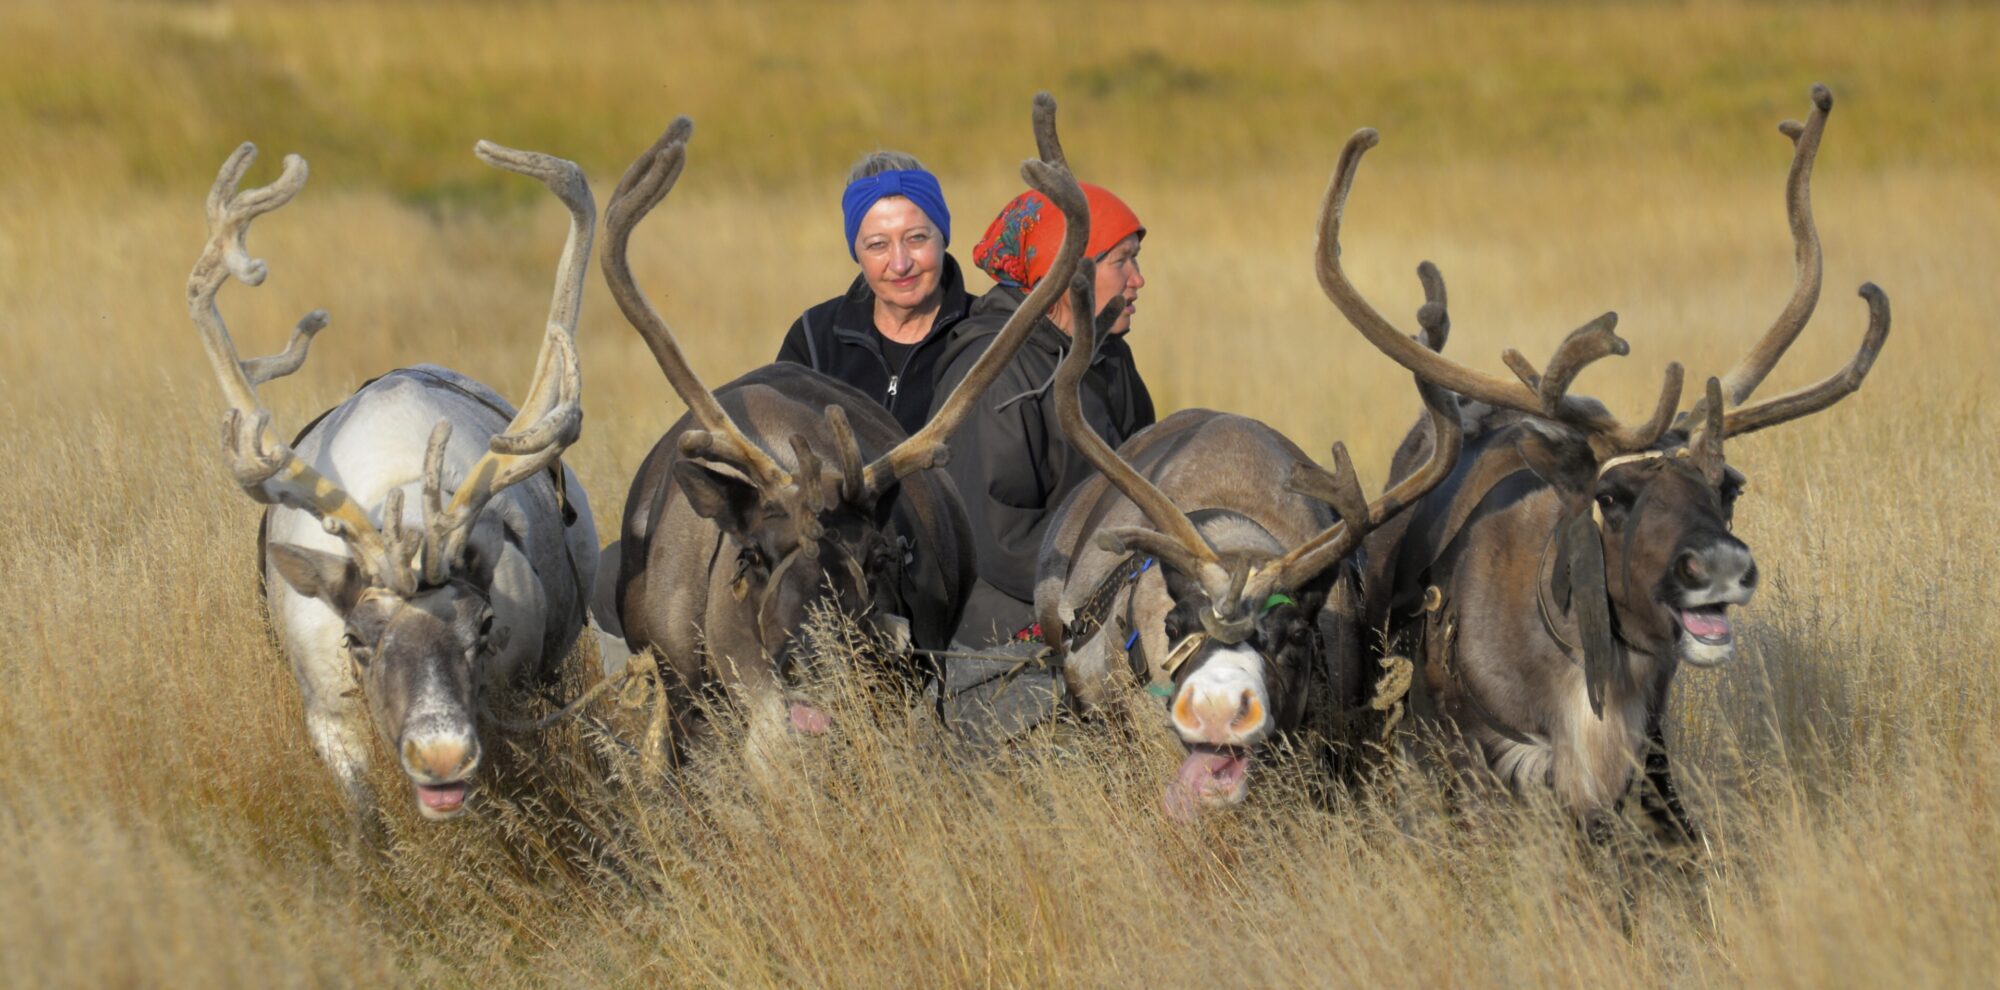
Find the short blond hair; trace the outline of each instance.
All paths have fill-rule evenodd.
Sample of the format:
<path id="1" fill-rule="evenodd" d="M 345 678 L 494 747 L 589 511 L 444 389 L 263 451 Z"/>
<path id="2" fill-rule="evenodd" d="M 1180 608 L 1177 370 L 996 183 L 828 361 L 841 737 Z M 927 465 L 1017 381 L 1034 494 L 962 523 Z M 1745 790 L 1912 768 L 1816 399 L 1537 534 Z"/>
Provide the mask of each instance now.
<path id="1" fill-rule="evenodd" d="M 860 157 L 851 168 L 847 180 L 849 184 L 870 177 L 892 171 L 913 170 L 925 170 L 923 165 L 916 157 L 905 152 L 893 150 L 878 150 Z"/>

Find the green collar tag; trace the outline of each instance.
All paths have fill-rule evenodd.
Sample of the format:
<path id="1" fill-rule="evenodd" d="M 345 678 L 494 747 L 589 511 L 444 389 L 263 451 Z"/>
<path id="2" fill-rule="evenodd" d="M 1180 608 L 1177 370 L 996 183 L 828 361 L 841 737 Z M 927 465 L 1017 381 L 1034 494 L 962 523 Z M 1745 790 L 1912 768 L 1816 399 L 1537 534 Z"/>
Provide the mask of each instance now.
<path id="1" fill-rule="evenodd" d="M 1261 611 L 1266 613 L 1281 605 L 1296 605 L 1295 600 L 1283 593 L 1269 595 L 1263 605 Z"/>

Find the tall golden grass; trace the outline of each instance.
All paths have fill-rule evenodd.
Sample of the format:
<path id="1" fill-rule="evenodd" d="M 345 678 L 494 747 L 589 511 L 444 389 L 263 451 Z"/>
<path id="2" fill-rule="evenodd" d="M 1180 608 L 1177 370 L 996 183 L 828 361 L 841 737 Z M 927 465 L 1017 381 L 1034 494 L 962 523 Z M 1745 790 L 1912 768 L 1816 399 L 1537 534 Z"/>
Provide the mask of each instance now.
<path id="1" fill-rule="evenodd" d="M 1225 983 L 1935 985 L 1984 983 L 2000 964 L 2000 708 L 1991 689 L 2000 639 L 1994 392 L 2000 76 L 1989 65 L 2000 17 L 1979 7 L 1471 4 L 1446 7 L 1179 4 L 965 8 L 530 4 L 25 4 L 0 9 L 0 666 L 0 974 L 19 985 L 548 984 L 820 985 Z M 661 783 L 582 725 L 523 741 L 469 821 L 427 827 L 398 807 L 381 862 L 352 859 L 335 790 L 307 746 L 291 679 L 264 626 L 252 558 L 256 515 L 214 456 L 218 402 L 181 304 L 212 169 L 243 138 L 277 156 L 300 151 L 317 170 L 301 200 L 260 222 L 251 244 L 274 272 L 261 290 L 227 289 L 221 303 L 246 351 L 274 350 L 297 314 L 323 304 L 334 315 L 305 372 L 264 391 L 292 427 L 382 369 L 433 359 L 515 392 L 526 382 L 563 219 L 535 188 L 482 170 L 466 152 L 481 137 L 576 157 L 601 189 L 675 112 L 700 124 L 680 190 L 640 235 L 634 262 L 712 384 L 767 359 L 795 312 L 846 284 L 833 199 L 847 161 L 882 143 L 936 163 L 958 210 L 959 255 L 1015 185 L 1033 89 L 1055 89 L 1078 172 L 1120 190 L 1151 228 L 1135 348 L 1163 409 L 1202 404 L 1261 416 L 1312 450 L 1344 438 L 1373 483 L 1417 408 L 1412 388 L 1321 300 L 1310 271 L 1312 219 L 1338 144 L 1358 125 L 1382 127 L 1350 207 L 1347 266 L 1386 311 L 1413 313 L 1418 259 L 1437 260 L 1452 285 L 1455 354 L 1494 370 L 1506 344 L 1536 355 L 1599 310 L 1617 308 L 1635 355 L 1589 373 L 1587 390 L 1634 409 L 1671 358 L 1703 376 L 1724 367 L 1781 306 L 1791 284 L 1778 118 L 1802 115 L 1816 79 L 1838 98 L 1815 184 L 1829 288 L 1772 391 L 1821 376 L 1848 356 L 1865 322 L 1852 288 L 1871 278 L 1893 295 L 1897 329 L 1866 390 L 1828 413 L 1730 445 L 1752 483 L 1738 520 L 1767 577 L 1732 668 L 1680 674 L 1670 734 L 1715 848 L 1694 864 L 1586 850 L 1552 812 L 1529 804 L 1470 821 L 1419 813 L 1435 790 L 1411 777 L 1400 800 L 1326 793 L 1305 760 L 1279 760 L 1244 809 L 1178 827 L 1155 810 L 1174 753 L 1112 724 L 1075 727 L 993 759 L 962 759 L 905 700 L 840 684 L 840 731 L 755 775 L 723 744 Z M 638 460 L 680 408 L 595 283 L 584 310 L 587 433 L 572 457 L 608 535 Z"/>

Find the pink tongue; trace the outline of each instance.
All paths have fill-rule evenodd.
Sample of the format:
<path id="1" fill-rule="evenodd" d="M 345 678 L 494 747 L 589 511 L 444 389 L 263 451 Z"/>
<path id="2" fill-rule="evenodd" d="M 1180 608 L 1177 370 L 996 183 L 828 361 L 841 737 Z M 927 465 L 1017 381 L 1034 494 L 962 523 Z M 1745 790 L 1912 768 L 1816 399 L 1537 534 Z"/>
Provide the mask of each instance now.
<path id="1" fill-rule="evenodd" d="M 1683 626 L 1691 634 L 1710 640 L 1726 637 L 1731 634 L 1731 624 L 1726 614 L 1718 610 L 1710 611 L 1683 610 L 1680 615 Z"/>
<path id="2" fill-rule="evenodd" d="M 467 788 L 464 783 L 439 786 L 427 786 L 419 785 L 416 789 L 421 802 L 428 808 L 435 811 L 451 811 L 462 805 L 466 795 Z"/>
<path id="3" fill-rule="evenodd" d="M 826 733 L 832 724 L 829 716 L 815 708 L 802 702 L 793 702 L 789 707 L 789 715 L 791 723 L 795 730 L 804 734 L 817 736 Z"/>
<path id="4" fill-rule="evenodd" d="M 1224 798 L 1233 793 L 1248 769 L 1248 756 L 1209 750 L 1195 750 L 1189 752 L 1166 791 L 1163 801 L 1165 813 L 1173 820 L 1186 822 L 1193 819 L 1202 804 Z"/>

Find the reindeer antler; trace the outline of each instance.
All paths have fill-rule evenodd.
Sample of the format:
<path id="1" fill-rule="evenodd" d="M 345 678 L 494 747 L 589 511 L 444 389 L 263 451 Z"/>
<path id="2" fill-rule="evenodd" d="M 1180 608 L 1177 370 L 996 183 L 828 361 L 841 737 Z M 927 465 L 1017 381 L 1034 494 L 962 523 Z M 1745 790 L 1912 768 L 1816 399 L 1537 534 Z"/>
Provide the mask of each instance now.
<path id="1" fill-rule="evenodd" d="M 1217 637 L 1234 643 L 1247 634 L 1237 615 L 1235 592 L 1241 592 L 1241 574 L 1233 575 L 1185 513 L 1162 491 L 1117 454 L 1083 418 L 1079 389 L 1098 346 L 1099 331 L 1094 318 L 1094 263 L 1086 260 L 1079 265 L 1069 284 L 1072 319 L 1072 346 L 1058 367 L 1053 384 L 1057 419 L 1064 436 L 1104 477 L 1138 507 L 1157 529 L 1126 527 L 1099 533 L 1098 545 L 1117 554 L 1137 550 L 1158 559 L 1200 584 L 1211 605 L 1201 619 Z"/>
<path id="2" fill-rule="evenodd" d="M 1333 472 L 1308 464 L 1297 465 L 1286 487 L 1334 506 L 1341 520 L 1273 561 L 1256 566 L 1242 560 L 1227 565 L 1181 508 L 1112 449 L 1082 417 L 1078 386 L 1096 350 L 1100 329 L 1085 320 L 1074 333 L 1074 346 L 1059 367 L 1055 381 L 1057 416 L 1065 437 L 1116 487 L 1141 510 L 1156 528 L 1124 527 L 1099 534 L 1098 545 L 1117 554 L 1134 550 L 1149 554 L 1200 583 L 1210 607 L 1200 617 L 1209 634 L 1224 642 L 1238 642 L 1250 634 L 1255 614 L 1243 605 L 1262 602 L 1275 592 L 1298 587 L 1348 555 L 1366 534 L 1428 491 L 1449 474 L 1461 448 L 1462 432 L 1455 398 L 1419 375 L 1417 385 L 1430 412 L 1435 445 L 1423 467 L 1371 504 L 1362 493 L 1344 444 L 1332 446 Z M 1428 264 L 1421 272 L 1428 300 L 1420 315 L 1427 339 L 1441 343 L 1448 331 L 1443 280 Z M 1072 312 L 1093 312 L 1092 273 L 1087 261 L 1072 281 Z"/>
<path id="3" fill-rule="evenodd" d="M 583 281 L 594 239 L 597 209 L 585 175 L 573 162 L 538 152 L 521 151 L 480 140 L 474 153 L 489 165 L 539 179 L 566 205 L 572 218 L 558 264 L 549 317 L 528 393 L 506 430 L 489 439 L 488 450 L 463 478 L 447 507 L 435 506 L 442 489 L 442 447 L 451 432 L 447 423 L 434 432 L 427 461 L 427 535 L 423 565 L 426 584 L 441 584 L 459 563 L 474 524 L 486 504 L 502 490 L 547 470 L 580 435 L 582 419 L 580 363 L 574 346 Z"/>
<path id="4" fill-rule="evenodd" d="M 1721 400 L 1735 406 L 1702 443 L 1718 446 L 1723 437 L 1762 429 L 1824 409 L 1861 387 L 1890 330 L 1887 295 L 1870 282 L 1860 289 L 1870 309 L 1870 323 L 1859 350 L 1846 367 L 1824 381 L 1754 406 L 1742 406 L 1778 363 L 1813 315 L 1822 283 L 1822 252 L 1811 209 L 1810 179 L 1833 101 L 1828 88 L 1815 84 L 1810 94 L 1814 106 L 1806 122 L 1784 121 L 1778 129 L 1795 144 L 1786 185 L 1787 212 L 1795 249 L 1795 289 L 1783 310 L 1758 342 L 1719 380 L 1719 388 L 1676 417 L 1684 378 L 1680 363 L 1669 363 L 1654 412 L 1642 423 L 1626 426 L 1596 406 L 1568 396 L 1568 389 L 1582 367 L 1605 356 L 1627 354 L 1628 346 L 1613 333 L 1616 315 L 1608 313 L 1570 335 L 1557 350 L 1546 374 L 1537 373 L 1525 357 L 1510 349 L 1502 357 L 1521 383 L 1510 383 L 1456 365 L 1402 337 L 1361 297 L 1340 267 L 1338 237 L 1344 206 L 1360 157 L 1380 140 L 1373 129 L 1358 130 L 1344 149 L 1322 209 L 1319 272 L 1323 290 L 1365 337 L 1402 365 L 1423 375 L 1426 364 L 1436 369 L 1433 380 L 1465 396 L 1497 406 L 1566 422 L 1585 431 L 1602 456 L 1655 445 L 1670 426 L 1696 432 L 1710 420 L 1709 405 Z"/>
<path id="5" fill-rule="evenodd" d="M 1729 410 L 1723 419 L 1723 435 L 1733 437 L 1784 423 L 1827 408 L 1859 389 L 1885 342 L 1890 330 L 1890 309 L 1887 294 L 1871 282 L 1861 285 L 1859 292 L 1869 307 L 1870 320 L 1862 342 L 1853 358 L 1839 371 L 1818 383 L 1751 405 Z"/>
<path id="6" fill-rule="evenodd" d="M 701 428 L 683 435 L 680 442 L 682 453 L 726 461 L 744 470 L 759 488 L 773 493 L 790 484 L 790 478 L 768 453 L 745 435 L 693 370 L 673 333 L 632 277 L 626 253 L 632 231 L 671 192 L 686 164 L 686 145 L 692 135 L 693 123 L 685 116 L 676 118 L 656 142 L 626 169 L 605 212 L 606 247 L 600 265 L 615 302 L 649 347 L 670 384 Z"/>
<path id="7" fill-rule="evenodd" d="M 1786 305 L 1762 338 L 1721 378 L 1723 393 L 1731 406 L 1742 405 L 1765 379 L 1805 327 L 1815 309 L 1822 284 L 1823 255 L 1812 211 L 1810 191 L 1811 176 L 1821 141 L 1834 102 L 1829 88 L 1817 83 L 1809 91 L 1813 106 L 1804 125 L 1792 120 L 1781 122 L 1778 129 L 1794 143 L 1794 155 L 1786 179 L 1786 206 L 1795 252 L 1795 286 Z"/>
<path id="8" fill-rule="evenodd" d="M 1888 295 L 1872 283 L 1864 283 L 1858 291 L 1869 307 L 1869 324 L 1857 353 L 1842 370 L 1820 382 L 1754 405 L 1744 405 L 1802 332 L 1814 312 L 1822 283 L 1822 252 L 1811 209 L 1810 176 L 1833 103 L 1831 92 L 1823 85 L 1814 84 L 1810 94 L 1814 106 L 1804 124 L 1788 120 L 1781 123 L 1778 130 L 1794 142 L 1794 152 L 1786 183 L 1787 212 L 1795 249 L 1795 284 L 1792 296 L 1767 332 L 1721 379 L 1721 396 L 1732 407 L 1724 416 L 1714 442 L 1789 421 L 1825 409 L 1860 388 L 1890 332 Z M 1703 399 L 1677 422 L 1691 428 L 1708 420 L 1706 404 L 1714 400 Z"/>
<path id="9" fill-rule="evenodd" d="M 1547 375 L 1538 375 L 1524 357 L 1512 350 L 1502 356 L 1521 381 L 1511 382 L 1462 366 L 1395 329 L 1355 288 L 1340 265 L 1339 236 L 1345 205 L 1361 157 L 1379 142 L 1377 131 L 1365 127 L 1354 134 L 1344 147 L 1322 206 L 1316 268 L 1323 292 L 1372 345 L 1421 378 L 1463 396 L 1500 407 L 1561 420 L 1592 434 L 1594 442 L 1618 450 L 1634 450 L 1653 444 L 1667 427 L 1680 396 L 1683 372 L 1678 362 L 1668 365 L 1653 418 L 1635 427 L 1622 424 L 1597 405 L 1567 395 L 1568 388 L 1585 365 L 1609 355 L 1624 355 L 1630 348 L 1613 333 L 1617 314 L 1608 312 L 1573 332 L 1553 354 Z"/>
<path id="10" fill-rule="evenodd" d="M 297 155 L 287 155 L 281 175 L 272 184 L 238 193 L 238 186 L 257 154 L 254 144 L 245 142 L 224 162 L 206 200 L 210 239 L 188 278 L 187 291 L 189 311 L 228 406 L 222 426 L 222 447 L 230 468 L 245 492 L 260 503 L 284 505 L 310 513 L 349 544 L 357 564 L 371 581 L 393 587 L 408 586 L 411 576 L 394 564 L 382 535 L 362 507 L 346 491 L 310 468 L 271 425 L 271 415 L 256 393 L 255 386 L 294 372 L 303 364 L 311 338 L 328 323 L 325 310 L 315 310 L 301 318 L 284 353 L 241 361 L 215 301 L 219 290 L 232 276 L 247 286 L 260 286 L 268 275 L 268 265 L 249 254 L 245 240 L 251 221 L 288 203 L 302 188 L 308 176 L 307 162 Z"/>
<path id="11" fill-rule="evenodd" d="M 1426 494 L 1452 472 L 1463 446 L 1463 428 L 1455 395 L 1418 374 L 1414 382 L 1428 411 L 1433 445 L 1424 465 L 1373 501 L 1365 501 L 1345 446 L 1336 441 L 1331 452 L 1335 470 L 1318 483 L 1296 486 L 1324 490 L 1323 500 L 1334 507 L 1341 519 L 1271 564 L 1259 568 L 1246 594 L 1246 601 L 1259 602 L 1273 592 L 1298 587 L 1349 555 L 1369 533 Z M 1419 314 L 1422 340 L 1427 347 L 1442 347 L 1449 325 L 1444 282 L 1436 267 L 1426 262 L 1418 269 L 1427 299 Z"/>

